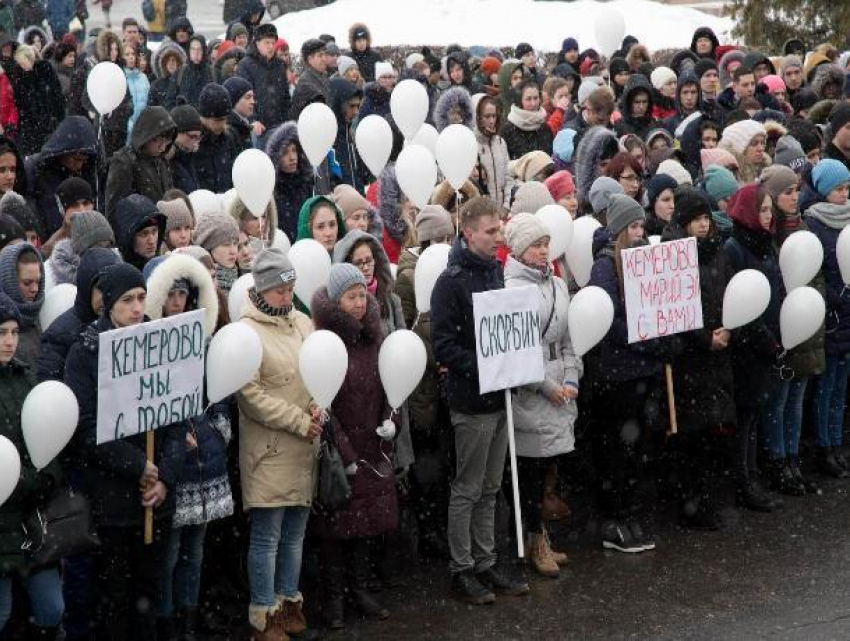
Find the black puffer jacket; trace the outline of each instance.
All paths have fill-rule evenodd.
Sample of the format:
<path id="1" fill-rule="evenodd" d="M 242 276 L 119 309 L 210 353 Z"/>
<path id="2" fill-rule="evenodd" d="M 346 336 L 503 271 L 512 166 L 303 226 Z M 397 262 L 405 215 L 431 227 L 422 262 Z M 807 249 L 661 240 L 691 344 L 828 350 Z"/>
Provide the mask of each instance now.
<path id="1" fill-rule="evenodd" d="M 290 111 L 290 93 L 286 67 L 275 55 L 270 61 L 265 58 L 257 51 L 255 43 L 251 43 L 248 48 L 248 52 L 237 68 L 237 74 L 250 82 L 255 93 L 257 110 L 256 117 L 264 124 L 267 129 L 271 129 L 286 121 Z"/>
<path id="2" fill-rule="evenodd" d="M 65 116 L 66 102 L 61 85 L 52 65 L 47 60 L 38 60 L 31 71 L 24 72 L 20 66 L 16 65 L 9 76 L 19 117 L 18 137 L 17 141 L 20 151 L 25 157 L 31 154 L 37 153 Z"/>
<path id="3" fill-rule="evenodd" d="M 202 136 L 198 152 L 191 156 L 193 160 L 198 180 L 198 187 L 217 193 L 224 193 L 233 187 L 232 178 L 232 168 L 234 162 L 243 149 L 243 144 L 238 133 L 230 127 L 226 128 L 223 134 L 217 136 L 202 126 Z"/>
<path id="4" fill-rule="evenodd" d="M 107 318 L 102 318 L 85 327 L 79 340 L 71 349 L 66 363 L 65 381 L 77 398 L 80 411 L 79 424 L 70 445 L 74 458 L 81 462 L 82 490 L 91 501 L 94 518 L 98 526 L 142 528 L 144 516 L 139 485 L 145 466 L 145 435 L 139 435 L 97 445 L 98 366 L 99 346 L 99 333 L 115 329 Z M 185 423 L 159 427 L 156 431 L 154 462 L 158 469 L 158 476 L 168 489 L 165 502 L 154 510 L 154 520 L 172 519 L 175 504 L 174 497 L 185 451 Z"/>
<path id="5" fill-rule="evenodd" d="M 118 202 L 131 194 L 140 194 L 155 202 L 159 201 L 165 192 L 173 187 L 172 175 L 168 162 L 164 156 L 152 157 L 143 153 L 144 145 L 158 137 L 164 137 L 173 141 L 176 136 L 176 127 L 167 111 L 161 107 L 148 107 L 142 111 L 133 129 L 131 143 L 120 150 L 111 160 L 106 188 L 106 213 L 110 222 L 114 222 L 115 209 Z"/>

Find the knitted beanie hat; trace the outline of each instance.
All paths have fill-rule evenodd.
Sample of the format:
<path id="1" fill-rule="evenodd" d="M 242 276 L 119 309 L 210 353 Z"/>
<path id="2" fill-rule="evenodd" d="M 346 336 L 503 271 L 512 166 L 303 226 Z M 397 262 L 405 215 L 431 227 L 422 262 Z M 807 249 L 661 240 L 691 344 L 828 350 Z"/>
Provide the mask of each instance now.
<path id="1" fill-rule="evenodd" d="M 555 202 L 560 200 L 567 195 L 576 193 L 576 186 L 572 175 L 567 170 L 562 170 L 556 172 L 544 181 L 544 185 L 546 186 Z"/>
<path id="2" fill-rule="evenodd" d="M 77 213 L 71 220 L 70 238 L 73 251 L 80 256 L 89 248 L 105 243 L 114 246 L 116 242 L 113 230 L 107 220 L 101 213 L 92 210 Z"/>
<path id="3" fill-rule="evenodd" d="M 0 214 L 0 250 L 14 240 L 26 240 L 25 232 L 19 223 L 11 216 L 4 214 Z"/>
<path id="4" fill-rule="evenodd" d="M 671 176 L 665 173 L 658 173 L 646 182 L 646 191 L 648 203 L 648 211 L 653 212 L 657 200 L 664 191 L 668 189 L 675 191 L 678 185 L 677 181 Z"/>
<path id="5" fill-rule="evenodd" d="M 166 215 L 166 233 L 178 229 L 186 227 L 193 228 L 194 224 L 193 217 L 185 201 L 181 197 L 170 201 L 157 201 L 157 209 L 161 212 Z"/>
<path id="6" fill-rule="evenodd" d="M 487 81 L 494 74 L 498 73 L 501 67 L 501 63 L 496 57 L 488 56 L 481 61 L 480 68 L 482 73 Z"/>
<path id="7" fill-rule="evenodd" d="M 559 131 L 554 140 L 553 145 L 553 155 L 563 162 L 568 163 L 572 162 L 574 151 L 574 141 L 577 131 L 568 127 Z"/>
<path id="8" fill-rule="evenodd" d="M 694 73 L 700 81 L 705 74 L 706 73 L 711 70 L 718 71 L 718 67 L 716 63 L 712 60 L 708 58 L 701 58 L 694 66 Z"/>
<path id="9" fill-rule="evenodd" d="M 677 77 L 674 71 L 668 67 L 661 66 L 655 68 L 650 75 L 650 81 L 654 88 L 660 91 L 662 87 L 671 81 L 676 81 Z"/>
<path id="10" fill-rule="evenodd" d="M 718 165 L 730 169 L 737 169 L 738 165 L 737 160 L 729 151 L 719 148 L 700 150 L 701 162 L 704 169 L 711 165 Z"/>
<path id="11" fill-rule="evenodd" d="M 383 76 L 395 76 L 397 75 L 395 70 L 391 63 L 387 62 L 377 62 L 375 65 L 375 78 L 377 79 Z"/>
<path id="12" fill-rule="evenodd" d="M 833 135 L 850 121 L 850 103 L 843 101 L 832 110 L 829 116 L 829 122 Z"/>
<path id="13" fill-rule="evenodd" d="M 232 109 L 230 94 L 221 84 L 211 83 L 205 86 L 201 92 L 199 100 L 199 107 L 198 111 L 201 117 L 212 118 L 223 118 L 227 116 Z"/>
<path id="14" fill-rule="evenodd" d="M 348 56 L 342 55 L 337 59 L 337 68 L 340 76 L 344 76 L 347 71 L 353 67 L 358 67 L 357 62 L 352 58 Z"/>
<path id="15" fill-rule="evenodd" d="M 610 198 L 610 203 L 607 209 L 607 228 L 611 233 L 615 237 L 632 223 L 638 221 L 645 220 L 646 216 L 644 209 L 632 198 L 624 194 L 613 194 Z"/>
<path id="16" fill-rule="evenodd" d="M 782 58 L 780 62 L 780 72 L 783 76 L 788 69 L 795 68 L 803 69 L 803 63 L 800 57 L 796 55 L 787 55 Z"/>
<path id="17" fill-rule="evenodd" d="M 596 179 L 592 184 L 589 193 L 589 199 L 594 213 L 598 214 L 605 210 L 609 207 L 611 197 L 616 194 L 624 194 L 624 190 L 621 184 L 612 178 L 603 176 Z"/>
<path id="18" fill-rule="evenodd" d="M 786 166 L 778 164 L 774 164 L 765 168 L 761 173 L 759 177 L 759 182 L 764 186 L 767 193 L 773 198 L 775 198 L 791 187 L 799 184 L 799 177 L 793 170 Z"/>
<path id="19" fill-rule="evenodd" d="M 774 160 L 775 164 L 790 167 L 793 171 L 798 171 L 806 161 L 806 156 L 802 146 L 798 140 L 791 135 L 786 134 L 780 137 L 776 145 L 774 156 Z"/>
<path id="20" fill-rule="evenodd" d="M 417 238 L 420 243 L 454 236 L 455 232 L 449 212 L 443 207 L 439 205 L 426 205 L 418 214 L 415 221 L 416 233 Z"/>
<path id="21" fill-rule="evenodd" d="M 337 303 L 344 293 L 350 288 L 357 285 L 361 285 L 365 288 L 367 284 L 363 275 L 359 269 L 350 263 L 335 263 L 331 268 L 328 279 L 327 288 L 328 294 L 331 300 Z"/>
<path id="22" fill-rule="evenodd" d="M 506 242 L 511 251 L 514 256 L 519 257 L 533 244 L 542 238 L 551 236 L 550 230 L 536 216 L 526 213 L 519 213 L 511 218 L 507 225 L 505 230 L 506 236 Z"/>
<path id="23" fill-rule="evenodd" d="M 257 292 L 263 292 L 293 281 L 297 278 L 295 269 L 284 252 L 280 248 L 273 247 L 262 250 L 254 259 L 251 270 L 254 278 L 254 285 Z"/>
<path id="24" fill-rule="evenodd" d="M 709 165 L 704 172 L 703 186 L 707 194 L 716 202 L 727 199 L 737 192 L 739 187 L 737 182 L 734 176 L 730 170 L 719 165 Z"/>
<path id="25" fill-rule="evenodd" d="M 86 181 L 78 177 L 72 177 L 66 179 L 59 184 L 56 191 L 56 196 L 63 210 L 82 201 L 94 202 L 94 195 L 91 185 Z"/>
<path id="26" fill-rule="evenodd" d="M 362 210 L 370 211 L 372 207 L 365 197 L 360 194 L 354 187 L 346 184 L 341 184 L 336 187 L 331 195 L 333 200 L 342 212 L 344 218 L 349 218 L 355 211 Z"/>
<path id="27" fill-rule="evenodd" d="M 690 187 L 681 187 L 675 191 L 675 204 L 674 217 L 681 227 L 685 227 L 702 214 L 711 217 L 712 213 L 712 208 L 711 203 L 707 195 L 700 190 Z"/>
<path id="28" fill-rule="evenodd" d="M 106 267 L 98 278 L 97 288 L 101 291 L 103 298 L 103 314 L 108 315 L 115 304 L 127 291 L 140 287 L 146 290 L 146 284 L 143 274 L 135 267 L 128 263 L 122 262 Z"/>
<path id="29" fill-rule="evenodd" d="M 231 242 L 238 243 L 239 235 L 239 229 L 233 218 L 227 215 L 218 213 L 208 213 L 198 222 L 194 237 L 194 243 L 202 247 L 211 253 L 218 246 Z"/>
<path id="30" fill-rule="evenodd" d="M 192 131 L 201 131 L 201 122 L 199 112 L 191 105 L 180 105 L 170 111 L 170 115 L 177 128 L 177 133 L 184 133 Z"/>
<path id="31" fill-rule="evenodd" d="M 546 205 L 551 205 L 555 202 L 545 184 L 540 182 L 528 182 L 522 184 L 516 192 L 511 208 L 511 214 L 524 213 L 529 213 L 533 214 Z"/>
<path id="32" fill-rule="evenodd" d="M 235 106 L 244 95 L 253 90 L 252 84 L 247 80 L 239 76 L 232 76 L 226 80 L 223 84 L 224 89 L 227 91 L 230 98 L 231 105 Z"/>
<path id="33" fill-rule="evenodd" d="M 764 125 L 748 118 L 747 120 L 742 120 L 727 126 L 723 131 L 720 145 L 730 151 L 739 155 L 743 155 L 753 138 L 759 135 L 767 136 Z"/>
<path id="34" fill-rule="evenodd" d="M 0 324 L 10 321 L 15 321 L 20 327 L 21 323 L 21 316 L 14 302 L 10 297 L 1 291 L 0 292 Z"/>
<path id="35" fill-rule="evenodd" d="M 673 178 L 678 185 L 691 185 L 693 181 L 692 177 L 688 171 L 681 165 L 681 163 L 673 159 L 668 159 L 661 162 L 658 166 L 656 174 L 665 174 Z"/>
<path id="36" fill-rule="evenodd" d="M 832 159 L 823 159 L 813 168 L 811 176 L 813 185 L 817 191 L 822 197 L 826 198 L 831 191 L 845 183 L 850 183 L 850 173 L 844 163 L 838 160 Z"/>
<path id="37" fill-rule="evenodd" d="M 768 91 L 772 93 L 776 91 L 785 91 L 786 87 L 785 82 L 778 75 L 770 74 L 763 77 L 759 82 L 763 84 L 767 87 Z"/>

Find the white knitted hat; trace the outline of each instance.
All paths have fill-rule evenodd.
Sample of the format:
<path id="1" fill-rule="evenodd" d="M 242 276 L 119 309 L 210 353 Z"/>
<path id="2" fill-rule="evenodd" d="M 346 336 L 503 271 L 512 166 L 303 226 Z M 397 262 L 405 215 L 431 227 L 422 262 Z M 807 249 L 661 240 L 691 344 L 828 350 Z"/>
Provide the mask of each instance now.
<path id="1" fill-rule="evenodd" d="M 739 155 L 743 154 L 754 137 L 758 135 L 766 136 L 767 132 L 762 124 L 756 121 L 748 119 L 737 122 L 727 126 L 723 131 L 721 140 L 719 146 Z"/>
<path id="2" fill-rule="evenodd" d="M 667 159 L 660 163 L 655 174 L 664 174 L 673 178 L 679 186 L 684 185 L 692 185 L 693 181 L 689 172 L 677 161 L 673 159 Z"/>
<path id="3" fill-rule="evenodd" d="M 650 76 L 651 83 L 655 89 L 659 90 L 671 80 L 675 81 L 677 77 L 674 71 L 668 67 L 661 66 L 654 69 Z"/>

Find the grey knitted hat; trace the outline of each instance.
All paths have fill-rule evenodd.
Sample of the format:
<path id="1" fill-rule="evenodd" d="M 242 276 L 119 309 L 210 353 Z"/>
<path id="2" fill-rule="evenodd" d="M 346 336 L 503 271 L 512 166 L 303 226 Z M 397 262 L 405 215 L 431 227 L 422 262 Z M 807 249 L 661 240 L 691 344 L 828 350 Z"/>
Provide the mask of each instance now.
<path id="1" fill-rule="evenodd" d="M 613 194 L 610 198 L 610 203 L 607 210 L 607 228 L 614 236 L 618 235 L 632 223 L 641 220 L 645 220 L 646 216 L 644 208 L 632 198 L 623 194 Z"/>
<path id="2" fill-rule="evenodd" d="M 615 194 L 624 194 L 624 190 L 620 183 L 609 177 L 604 176 L 596 179 L 591 186 L 589 193 L 589 199 L 594 213 L 598 214 L 605 210 L 609 207 L 611 197 Z"/>
<path id="3" fill-rule="evenodd" d="M 93 210 L 76 213 L 71 220 L 71 227 L 70 238 L 73 251 L 80 256 L 88 249 L 104 242 L 109 242 L 111 246 L 115 246 L 116 242 L 113 230 L 106 218 L 99 212 Z"/>
<path id="4" fill-rule="evenodd" d="M 253 261 L 252 272 L 254 279 L 254 285 L 257 292 L 263 292 L 296 280 L 296 272 L 288 258 L 281 249 L 273 247 L 262 250 Z"/>
<path id="5" fill-rule="evenodd" d="M 348 289 L 356 285 L 361 285 L 365 288 L 367 284 L 363 275 L 358 268 L 349 263 L 337 263 L 332 266 L 330 272 L 327 285 L 328 296 L 336 303 Z"/>
<path id="6" fill-rule="evenodd" d="M 217 247 L 228 242 L 232 242 L 237 243 L 239 239 L 239 229 L 232 217 L 218 213 L 208 213 L 201 218 L 197 225 L 194 237 L 194 243 L 202 247 L 210 252 Z"/>
<path id="7" fill-rule="evenodd" d="M 166 225 L 166 232 L 185 227 L 194 227 L 193 217 L 188 207 L 182 198 L 178 198 L 170 201 L 157 201 L 157 209 L 167 216 Z"/>

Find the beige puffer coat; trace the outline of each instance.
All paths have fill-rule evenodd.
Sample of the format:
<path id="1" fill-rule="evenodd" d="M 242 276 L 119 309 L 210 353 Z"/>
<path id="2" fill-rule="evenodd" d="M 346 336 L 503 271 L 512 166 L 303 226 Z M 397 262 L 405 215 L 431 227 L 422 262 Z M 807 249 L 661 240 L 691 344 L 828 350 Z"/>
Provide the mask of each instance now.
<path id="1" fill-rule="evenodd" d="M 288 316 L 272 317 L 258 310 L 250 300 L 246 300 L 241 321 L 256 331 L 263 345 L 263 356 L 260 368 L 253 380 L 237 393 L 240 418 L 240 433 L 239 454 L 244 509 L 312 505 L 316 487 L 319 439 L 307 440 L 305 436 L 309 430 L 311 397 L 298 373 L 298 353 L 304 341 L 313 330 L 310 318 L 295 309 Z"/>

